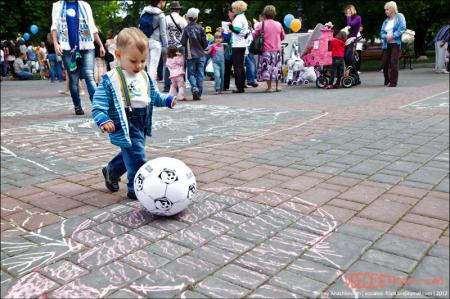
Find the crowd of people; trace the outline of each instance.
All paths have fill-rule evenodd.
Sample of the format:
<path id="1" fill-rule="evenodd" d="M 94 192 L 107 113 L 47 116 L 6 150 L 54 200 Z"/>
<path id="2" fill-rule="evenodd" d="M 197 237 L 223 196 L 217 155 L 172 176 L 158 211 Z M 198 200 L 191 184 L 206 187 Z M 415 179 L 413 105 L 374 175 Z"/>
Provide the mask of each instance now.
<path id="1" fill-rule="evenodd" d="M 208 69 L 212 69 L 211 75 L 215 81 L 215 93 L 220 94 L 230 89 L 230 80 L 233 73 L 236 88 L 232 93 L 243 93 L 248 86 L 257 87 L 259 82 L 266 82 L 265 92 L 281 91 L 282 67 L 282 43 L 285 36 L 283 26 L 276 20 L 276 8 L 272 5 L 267 5 L 259 16 L 259 21 L 250 22 L 246 17 L 247 3 L 243 1 L 234 1 L 228 12 L 228 20 L 215 30 L 199 21 L 199 9 L 189 8 L 184 16 L 180 14 L 182 7 L 179 1 L 171 1 L 169 14 L 164 15 L 166 0 L 150 0 L 148 5 L 142 10 L 138 27 L 147 35 L 149 42 L 149 51 L 146 63 L 146 69 L 154 83 L 160 78 L 164 81 L 163 91 L 178 96 L 179 100 L 186 100 L 185 87 L 191 90 L 193 100 L 200 100 L 203 93 L 203 82 Z M 52 82 L 67 80 L 67 89 L 61 93 L 71 93 L 77 115 L 83 113 L 79 97 L 81 92 L 79 80 L 84 79 L 91 100 L 97 86 L 106 72 L 118 65 L 115 56 L 117 34 L 108 31 L 106 40 L 101 38 L 88 3 L 75 0 L 54 2 L 52 13 L 52 26 L 45 42 L 25 42 L 23 38 L 1 42 L 1 76 L 10 75 L 20 80 L 49 78 Z M 405 18 L 398 10 L 395 1 L 390 1 L 384 6 L 387 18 L 381 26 L 380 35 L 383 52 L 382 62 L 385 85 L 392 87 L 397 86 L 399 63 L 402 44 L 401 37 L 406 28 Z M 326 88 L 337 88 L 344 71 L 344 66 L 351 66 L 350 70 L 359 73 L 361 59 L 355 60 L 353 44 L 345 43 L 349 39 L 360 36 L 363 27 L 361 18 L 353 5 L 348 5 L 344 10 L 348 32 L 335 31 L 336 35 L 331 44 L 333 59 L 331 76 L 333 80 Z M 436 72 L 447 73 L 446 60 L 449 36 L 449 25 L 445 24 L 440 30 L 433 41 L 436 49 Z M 252 41 L 260 36 L 262 31 L 264 35 L 264 51 L 257 56 L 249 52 L 249 47 Z M 79 36 L 69 29 L 77 24 L 84 34 Z M 361 57 L 363 43 L 356 43 L 357 57 Z"/>

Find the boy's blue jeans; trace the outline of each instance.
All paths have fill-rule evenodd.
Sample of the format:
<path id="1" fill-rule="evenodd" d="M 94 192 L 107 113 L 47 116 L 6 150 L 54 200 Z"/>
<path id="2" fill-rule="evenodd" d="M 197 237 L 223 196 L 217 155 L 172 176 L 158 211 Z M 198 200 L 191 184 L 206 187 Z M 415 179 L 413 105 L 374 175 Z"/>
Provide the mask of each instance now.
<path id="1" fill-rule="evenodd" d="M 69 87 L 73 103 L 75 107 L 81 107 L 81 102 L 79 93 L 78 84 L 81 75 L 84 80 L 85 80 L 90 98 L 91 102 L 97 87 L 94 78 L 94 61 L 95 57 L 94 52 L 94 48 L 90 50 L 81 50 L 80 52 L 82 56 L 81 61 L 81 66 L 77 67 L 76 71 L 70 71 L 70 67 L 71 55 L 70 51 L 66 50 L 63 51 L 63 60 L 64 66 L 67 71 L 69 78 Z"/>
<path id="2" fill-rule="evenodd" d="M 199 57 L 201 58 L 188 59 L 187 62 L 188 78 L 190 85 L 191 83 L 191 88 L 192 92 L 197 91 L 198 91 L 201 97 L 203 89 L 204 71 L 205 57 Z"/>
<path id="3" fill-rule="evenodd" d="M 221 61 L 217 60 L 213 60 L 214 75 L 215 87 L 215 91 L 223 91 L 224 89 L 224 80 L 225 64 L 224 60 Z"/>
<path id="4" fill-rule="evenodd" d="M 114 157 L 107 165 L 107 169 L 112 178 L 118 179 L 127 171 L 128 185 L 127 183 L 128 191 L 134 192 L 134 179 L 137 172 L 142 165 L 146 163 L 145 144 L 146 138 L 145 133 L 145 127 L 147 114 L 147 108 L 133 108 L 132 117 L 128 117 L 129 132 L 132 144 L 130 148 L 121 147 L 121 152 Z"/>
<path id="5" fill-rule="evenodd" d="M 245 63 L 247 82 L 248 84 L 252 84 L 255 83 L 256 75 L 256 63 L 255 58 L 253 54 L 249 53 L 245 58 Z"/>

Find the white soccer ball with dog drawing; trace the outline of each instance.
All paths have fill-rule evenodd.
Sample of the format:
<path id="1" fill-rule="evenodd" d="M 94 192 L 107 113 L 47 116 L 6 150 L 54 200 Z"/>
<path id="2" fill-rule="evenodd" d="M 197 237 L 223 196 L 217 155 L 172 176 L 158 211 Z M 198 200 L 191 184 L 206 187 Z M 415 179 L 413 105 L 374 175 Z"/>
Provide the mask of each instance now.
<path id="1" fill-rule="evenodd" d="M 196 179 L 191 169 L 186 164 L 179 160 L 167 157 L 160 157 L 147 162 L 137 171 L 134 181 L 134 185 L 136 196 L 143 206 L 150 212 L 157 215 L 166 216 L 170 216 L 178 213 L 185 209 L 192 201 L 193 197 L 197 190 Z"/>

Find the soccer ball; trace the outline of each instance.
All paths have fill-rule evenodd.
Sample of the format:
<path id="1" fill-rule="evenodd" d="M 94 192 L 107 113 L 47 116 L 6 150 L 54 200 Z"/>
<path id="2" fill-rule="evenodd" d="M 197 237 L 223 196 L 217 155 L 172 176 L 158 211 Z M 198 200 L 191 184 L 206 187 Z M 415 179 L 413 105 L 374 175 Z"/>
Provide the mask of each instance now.
<path id="1" fill-rule="evenodd" d="M 150 213 L 163 216 L 170 216 L 178 213 L 187 207 L 192 201 L 197 189 L 195 177 L 191 169 L 186 164 L 179 160 L 167 157 L 160 157 L 147 162 L 137 171 L 134 181 L 134 187 L 137 198 L 141 203 Z"/>

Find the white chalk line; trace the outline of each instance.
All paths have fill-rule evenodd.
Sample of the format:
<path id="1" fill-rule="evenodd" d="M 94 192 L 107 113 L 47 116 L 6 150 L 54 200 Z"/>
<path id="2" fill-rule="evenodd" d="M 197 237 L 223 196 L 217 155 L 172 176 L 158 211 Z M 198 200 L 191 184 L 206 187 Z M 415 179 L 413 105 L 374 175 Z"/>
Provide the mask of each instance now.
<path id="1" fill-rule="evenodd" d="M 197 146 L 180 149 L 168 151 L 167 153 L 172 153 L 181 152 L 187 150 L 191 150 L 215 147 L 233 144 L 239 143 L 245 141 L 250 141 L 259 138 L 268 136 L 281 133 L 281 132 L 298 128 L 303 126 L 309 123 L 319 119 L 329 114 L 329 112 L 325 112 L 320 115 L 299 124 L 286 128 L 279 130 L 273 131 L 269 133 L 265 133 L 253 136 L 238 138 L 240 137 L 230 137 L 235 139 L 235 140 L 223 143 L 219 143 L 206 145 L 202 146 Z M 154 150 L 158 151 L 162 151 L 166 149 L 162 149 L 154 148 Z"/>
<path id="2" fill-rule="evenodd" d="M 434 97 L 439 96 L 443 94 L 450 92 L 447 90 L 448 91 L 441 92 L 427 97 L 413 102 L 399 107 L 399 109 L 402 109 L 408 106 L 424 101 L 430 99 Z"/>
<path id="3" fill-rule="evenodd" d="M 45 170 L 53 173 L 58 174 L 57 172 L 37 162 L 26 158 L 20 157 L 16 154 L 10 150 L 3 146 L 1 146 L 1 149 L 2 153 L 8 154 L 18 159 L 20 159 L 31 163 Z"/>

